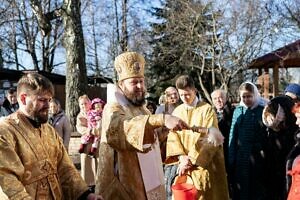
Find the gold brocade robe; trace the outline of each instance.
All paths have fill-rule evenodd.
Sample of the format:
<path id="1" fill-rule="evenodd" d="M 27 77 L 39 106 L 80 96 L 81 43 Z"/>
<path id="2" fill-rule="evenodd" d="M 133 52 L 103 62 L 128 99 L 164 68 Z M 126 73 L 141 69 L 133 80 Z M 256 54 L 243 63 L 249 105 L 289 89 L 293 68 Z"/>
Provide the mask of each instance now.
<path id="1" fill-rule="evenodd" d="M 47 123 L 41 124 L 40 128 L 35 128 L 21 112 L 17 111 L 6 118 L 0 120 L 0 185 L 4 193 L 11 199 L 17 200 L 22 199 L 30 200 L 28 199 L 50 200 L 55 199 L 59 200 L 63 199 L 67 200 L 76 199 L 85 192 L 88 188 L 70 159 L 59 136 L 51 125 Z"/>
<path id="2" fill-rule="evenodd" d="M 150 113 L 145 106 L 136 107 L 130 104 L 125 106 L 116 103 L 108 104 L 104 107 L 102 122 L 102 133 L 99 151 L 99 164 L 97 172 L 96 185 L 96 193 L 103 195 L 104 199 L 129 200 L 164 200 L 166 196 L 164 187 L 164 183 L 150 191 L 146 192 L 142 175 L 141 168 L 138 158 L 138 152 L 143 153 L 147 153 L 148 149 L 143 148 L 143 144 L 152 144 L 157 140 L 154 136 L 153 132 L 155 128 L 162 126 L 164 122 L 162 114 L 156 115 L 150 115 Z M 162 164 L 159 151 L 158 150 L 157 155 L 160 160 L 157 164 L 160 167 L 163 179 Z"/>
<path id="3" fill-rule="evenodd" d="M 192 177 L 194 185 L 198 190 L 198 199 L 205 200 L 225 200 L 229 199 L 223 152 L 222 146 L 215 147 L 214 145 L 207 143 L 206 136 L 203 134 L 189 130 L 182 130 L 184 131 L 170 132 L 167 141 L 167 158 L 165 163 L 172 164 L 178 162 L 178 156 L 183 155 L 188 155 L 193 165 L 192 170 L 190 173 Z M 214 111 L 210 105 L 204 102 L 198 102 L 196 106 L 187 108 L 183 103 L 173 111 L 172 115 L 179 117 L 191 127 L 198 126 L 209 128 L 210 127 L 218 127 L 217 119 Z"/>

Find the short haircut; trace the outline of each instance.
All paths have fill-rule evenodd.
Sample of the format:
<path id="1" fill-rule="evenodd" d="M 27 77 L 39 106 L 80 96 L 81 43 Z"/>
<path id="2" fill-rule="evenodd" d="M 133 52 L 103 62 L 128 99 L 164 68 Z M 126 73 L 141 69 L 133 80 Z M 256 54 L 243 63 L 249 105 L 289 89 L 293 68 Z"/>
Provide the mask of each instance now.
<path id="1" fill-rule="evenodd" d="M 220 92 L 222 96 L 226 101 L 227 97 L 227 94 L 225 90 L 221 89 L 218 89 L 214 90 L 211 94 L 212 99 L 214 95 L 218 92 Z"/>
<path id="2" fill-rule="evenodd" d="M 170 91 L 176 91 L 177 93 L 177 89 L 175 87 L 171 86 L 170 86 L 166 88 L 164 92 L 166 94 Z"/>
<path id="3" fill-rule="evenodd" d="M 194 88 L 195 88 L 195 85 L 193 80 L 190 76 L 186 75 L 181 75 L 183 76 L 178 77 L 176 81 L 176 88 L 179 89 Z"/>
<path id="4" fill-rule="evenodd" d="M 89 97 L 87 97 L 89 96 L 85 94 L 81 96 L 78 98 L 78 102 L 79 101 L 82 99 L 88 99 L 86 100 L 91 101 Z"/>
<path id="5" fill-rule="evenodd" d="M 49 103 L 53 103 L 52 102 L 56 104 L 56 105 L 60 107 L 61 105 L 58 99 L 54 98 L 52 98 Z"/>
<path id="6" fill-rule="evenodd" d="M 20 80 L 18 81 L 17 92 L 18 95 L 22 92 L 37 94 L 40 93 L 50 93 L 53 97 L 54 93 L 54 87 L 51 81 L 47 78 L 37 73 L 26 73 L 26 74 L 22 76 Z"/>
<path id="7" fill-rule="evenodd" d="M 16 89 L 14 88 L 10 88 L 6 91 L 6 95 L 11 94 L 11 95 L 15 93 L 16 91 Z"/>

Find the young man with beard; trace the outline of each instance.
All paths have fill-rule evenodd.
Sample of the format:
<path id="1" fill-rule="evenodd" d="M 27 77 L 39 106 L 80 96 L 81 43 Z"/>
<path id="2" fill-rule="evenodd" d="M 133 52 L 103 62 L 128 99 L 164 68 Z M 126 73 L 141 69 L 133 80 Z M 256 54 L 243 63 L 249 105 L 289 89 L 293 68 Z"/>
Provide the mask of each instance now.
<path id="1" fill-rule="evenodd" d="M 94 199 L 102 199 L 102 197 L 94 194 L 90 191 L 70 159 L 59 136 L 53 127 L 47 123 L 48 117 L 49 102 L 54 94 L 54 88 L 51 82 L 46 78 L 36 73 L 27 73 L 19 80 L 17 88 L 17 97 L 19 105 L 19 110 L 0 121 L 0 153 L 1 157 L 0 162 L 0 186 L 9 199 Z"/>
<path id="2" fill-rule="evenodd" d="M 154 129 L 165 125 L 168 129 L 180 130 L 189 127 L 181 120 L 168 114 L 158 114 L 152 115 L 149 110 L 145 107 L 145 94 L 144 71 L 145 61 L 142 55 L 135 52 L 127 52 L 118 56 L 115 60 L 115 68 L 118 74 L 118 82 L 113 95 L 115 99 L 112 101 L 108 94 L 108 101 L 103 111 L 102 126 L 102 133 L 99 151 L 99 166 L 97 171 L 96 192 L 101 194 L 105 199 L 148 200 L 161 200 L 165 199 L 164 179 L 159 146 L 157 137 L 155 133 Z M 109 88 L 107 92 L 112 92 Z"/>

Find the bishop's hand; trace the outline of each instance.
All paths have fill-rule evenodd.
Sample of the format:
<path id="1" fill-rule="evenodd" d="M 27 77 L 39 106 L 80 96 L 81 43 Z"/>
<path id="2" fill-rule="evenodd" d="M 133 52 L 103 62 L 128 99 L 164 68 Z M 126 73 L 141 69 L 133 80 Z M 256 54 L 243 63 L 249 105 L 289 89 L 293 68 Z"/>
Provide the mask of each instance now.
<path id="1" fill-rule="evenodd" d="M 167 114 L 165 114 L 164 117 L 164 123 L 167 128 L 171 130 L 176 131 L 186 129 L 190 129 L 190 128 L 184 121 L 177 117 Z"/>

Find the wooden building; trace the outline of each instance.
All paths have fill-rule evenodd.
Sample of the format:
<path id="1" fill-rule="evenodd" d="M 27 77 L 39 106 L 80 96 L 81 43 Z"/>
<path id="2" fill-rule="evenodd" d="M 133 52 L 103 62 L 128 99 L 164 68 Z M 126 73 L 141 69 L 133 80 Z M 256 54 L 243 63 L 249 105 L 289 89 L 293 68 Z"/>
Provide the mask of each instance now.
<path id="1" fill-rule="evenodd" d="M 258 76 L 259 74 L 258 82 L 262 87 L 262 93 L 263 97 L 268 98 L 278 96 L 279 92 L 279 68 L 300 68 L 300 39 L 294 42 L 276 50 L 253 60 L 247 68 L 252 69 L 258 70 Z M 272 74 L 272 76 L 269 75 Z"/>
<path id="2" fill-rule="evenodd" d="M 11 87 L 16 87 L 18 81 L 24 73 L 33 72 L 29 70 L 26 70 L 22 71 L 7 69 L 0 69 L 0 96 L 3 100 L 5 93 L 5 91 Z M 88 78 L 88 88 L 87 95 L 92 99 L 96 97 L 106 100 L 106 84 L 112 82 L 112 80 L 108 78 L 100 76 L 98 77 L 91 76 L 89 77 Z M 66 98 L 65 87 L 66 77 L 62 75 L 58 74 L 51 73 L 43 71 L 39 71 L 40 74 L 46 77 L 53 83 L 55 91 L 55 98 L 57 98 L 61 103 L 62 108 L 64 109 L 65 107 L 65 96 Z"/>

